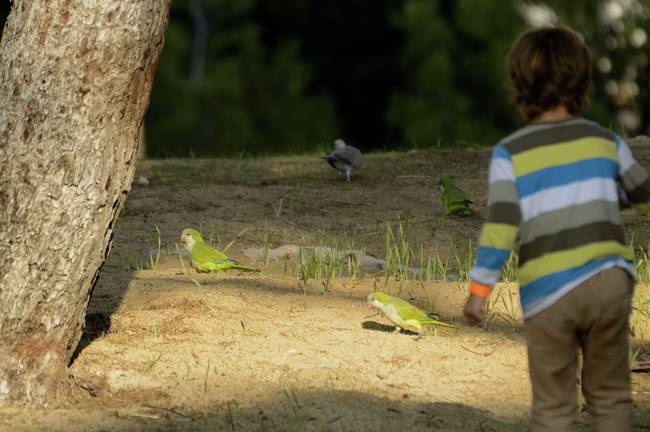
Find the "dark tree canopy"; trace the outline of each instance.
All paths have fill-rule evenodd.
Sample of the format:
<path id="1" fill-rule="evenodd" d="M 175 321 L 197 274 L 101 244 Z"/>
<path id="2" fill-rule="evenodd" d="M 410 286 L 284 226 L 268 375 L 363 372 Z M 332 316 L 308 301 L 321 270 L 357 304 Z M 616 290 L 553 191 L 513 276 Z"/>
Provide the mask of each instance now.
<path id="1" fill-rule="evenodd" d="M 648 39 L 650 32 L 650 0 L 613 1 L 593 0 L 529 2 L 493 0 L 334 0 L 325 2 L 313 0 L 188 0 L 175 3 L 147 120 L 147 148 L 150 156 L 233 156 L 320 151 L 330 147 L 333 140 L 340 137 L 365 150 L 437 146 L 490 145 L 524 122 L 510 103 L 505 81 L 505 56 L 514 38 L 524 29 L 542 25 L 570 25 L 585 38 L 593 56 L 593 85 L 591 103 L 586 115 L 626 135 L 650 132 L 650 79 L 648 75 Z M 0 16 L 9 8 L 6 4 L 0 7 Z"/>

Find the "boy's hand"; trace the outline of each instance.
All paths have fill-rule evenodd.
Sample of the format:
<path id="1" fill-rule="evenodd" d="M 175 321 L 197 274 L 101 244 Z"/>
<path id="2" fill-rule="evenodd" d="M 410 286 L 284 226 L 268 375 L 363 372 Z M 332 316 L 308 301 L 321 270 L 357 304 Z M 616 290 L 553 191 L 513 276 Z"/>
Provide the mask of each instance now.
<path id="1" fill-rule="evenodd" d="M 484 307 L 487 297 L 482 297 L 472 294 L 470 294 L 466 302 L 463 312 L 466 322 L 471 325 L 476 325 L 482 322 L 485 316 Z"/>

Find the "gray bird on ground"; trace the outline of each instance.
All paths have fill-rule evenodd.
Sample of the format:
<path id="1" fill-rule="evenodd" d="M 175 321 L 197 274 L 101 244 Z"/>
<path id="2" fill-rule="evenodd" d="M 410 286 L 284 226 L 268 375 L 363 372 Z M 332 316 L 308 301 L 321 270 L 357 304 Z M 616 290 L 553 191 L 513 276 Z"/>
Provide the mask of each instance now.
<path id="1" fill-rule="evenodd" d="M 361 151 L 354 147 L 346 144 L 341 138 L 334 141 L 335 149 L 327 155 L 323 157 L 332 167 L 346 174 L 347 181 L 350 182 L 350 177 L 352 170 L 360 167 L 362 162 L 362 155 Z"/>

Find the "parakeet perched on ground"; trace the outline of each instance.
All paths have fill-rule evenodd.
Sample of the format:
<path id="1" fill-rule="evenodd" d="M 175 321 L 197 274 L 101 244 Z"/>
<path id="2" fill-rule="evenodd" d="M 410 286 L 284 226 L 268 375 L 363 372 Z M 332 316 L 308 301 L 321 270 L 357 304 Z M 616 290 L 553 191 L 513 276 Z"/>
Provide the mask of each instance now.
<path id="1" fill-rule="evenodd" d="M 232 269 L 247 271 L 260 271 L 256 269 L 240 265 L 239 262 L 228 257 L 224 253 L 205 243 L 200 234 L 196 229 L 188 228 L 183 230 L 181 235 L 180 240 L 190 254 L 193 267 L 202 272 L 207 272 Z"/>
<path id="2" fill-rule="evenodd" d="M 349 182 L 352 170 L 360 167 L 362 162 L 362 153 L 357 148 L 347 145 L 341 138 L 334 141 L 335 149 L 327 155 L 323 157 L 332 167 L 346 174 L 347 181 Z"/>
<path id="3" fill-rule="evenodd" d="M 442 326 L 456 328 L 453 325 L 437 320 L 422 310 L 397 297 L 394 297 L 379 291 L 368 294 L 367 299 L 369 306 L 377 308 L 380 311 L 400 329 L 407 329 L 421 334 L 427 326 Z"/>
<path id="4" fill-rule="evenodd" d="M 470 216 L 474 214 L 474 212 L 469 205 L 473 202 L 466 198 L 466 193 L 456 186 L 450 177 L 442 177 L 439 182 L 439 186 L 442 193 L 442 202 L 445 213 L 446 216 L 453 215 L 466 216 Z"/>

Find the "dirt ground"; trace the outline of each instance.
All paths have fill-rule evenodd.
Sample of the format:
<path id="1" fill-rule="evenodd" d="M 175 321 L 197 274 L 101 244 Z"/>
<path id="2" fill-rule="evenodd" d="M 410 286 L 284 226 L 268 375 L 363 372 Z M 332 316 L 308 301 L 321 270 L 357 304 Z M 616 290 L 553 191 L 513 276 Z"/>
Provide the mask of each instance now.
<path id="1" fill-rule="evenodd" d="M 488 150 L 456 149 L 370 154 L 350 184 L 315 156 L 261 159 L 140 161 L 134 185 L 117 227 L 112 250 L 91 298 L 84 337 L 71 367 L 73 390 L 66 406 L 46 409 L 13 408 L 0 410 L 0 431 L 403 431 L 528 431 L 530 387 L 515 284 L 501 283 L 488 324 L 475 329 L 463 325 L 460 314 L 467 284 L 462 279 L 485 212 Z M 400 223 L 409 230 L 404 237 L 414 251 L 421 250 L 447 264 L 447 281 L 429 281 L 413 276 L 407 280 L 368 271 L 336 277 L 328 286 L 318 276 L 301 280 L 294 275 L 295 257 L 265 263 L 245 255 L 246 248 L 276 248 L 287 244 L 357 249 L 384 259 L 388 226 L 397 233 Z M 368 308 L 364 297 L 377 287 L 439 314 L 442 320 L 458 324 L 458 328 L 442 328 L 423 337 L 395 331 L 391 323 Z M 199 227 L 205 236 L 248 265 L 262 268 L 261 273 L 187 273 L 188 259 L 176 243 L 185 227 Z M 474 202 L 477 216 L 457 219 L 443 217 L 436 180 L 450 174 Z M 650 358 L 648 342 L 650 286 L 638 285 L 632 324 L 635 361 Z M 633 373 L 636 430 L 650 430 L 650 377 L 645 373 Z M 637 217 L 633 212 L 625 214 L 626 230 L 641 244 L 649 244 L 650 217 Z M 643 165 L 650 169 L 650 145 L 636 145 L 633 150 Z M 585 416 L 580 427 L 588 431 Z"/>

